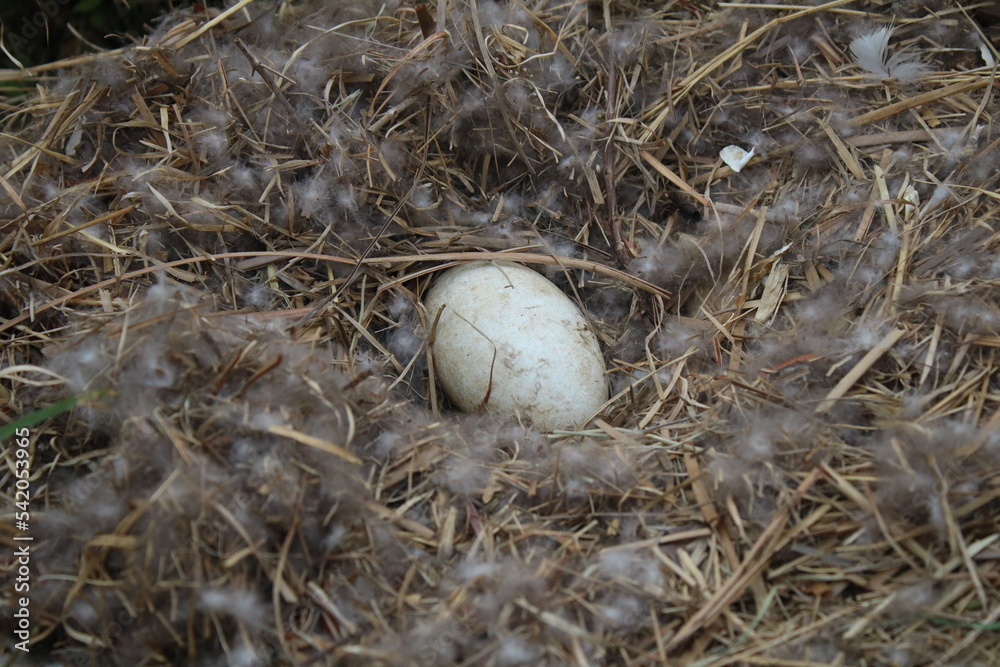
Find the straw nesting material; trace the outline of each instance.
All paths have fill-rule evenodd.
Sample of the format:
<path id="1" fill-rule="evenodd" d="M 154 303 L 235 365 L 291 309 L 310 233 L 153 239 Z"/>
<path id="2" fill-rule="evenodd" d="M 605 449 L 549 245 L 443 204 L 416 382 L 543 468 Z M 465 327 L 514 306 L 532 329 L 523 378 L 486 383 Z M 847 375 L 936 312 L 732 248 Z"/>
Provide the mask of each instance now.
<path id="1" fill-rule="evenodd" d="M 291 4 L 244 0 L 226 9 L 185 10 L 165 18 L 141 45 L 6 73 L 0 151 L 2 394 L 6 422 L 73 398 L 32 428 L 32 653 L 71 664 L 639 665 L 644 664 L 992 664 L 998 648 L 996 361 L 998 334 L 994 49 L 988 17 L 952 3 L 590 3 Z M 543 433 L 530 424 L 455 412 L 430 380 L 423 295 L 437 270 L 452 263 L 503 256 L 540 268 L 580 305 L 597 329 L 609 366 L 612 399 L 586 430 Z M 718 156 L 730 144 L 755 154 L 736 174 Z"/>

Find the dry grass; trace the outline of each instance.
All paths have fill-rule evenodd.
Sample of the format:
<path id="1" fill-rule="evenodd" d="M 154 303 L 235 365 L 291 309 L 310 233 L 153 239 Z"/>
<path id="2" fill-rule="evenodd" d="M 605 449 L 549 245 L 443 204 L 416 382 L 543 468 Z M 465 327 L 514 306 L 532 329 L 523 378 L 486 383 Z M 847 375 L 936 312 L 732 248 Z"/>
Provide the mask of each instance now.
<path id="1" fill-rule="evenodd" d="M 613 3 L 381 5 L 243 0 L 228 10 L 170 16 L 143 45 L 0 76 L 14 88 L 0 110 L 1 417 L 7 422 L 73 395 L 77 407 L 32 429 L 32 653 L 67 664 L 180 665 L 977 665 L 998 664 L 1000 447 L 996 348 L 1000 347 L 997 106 L 988 17 L 946 2 L 784 4 Z M 515 422 L 453 412 L 429 383 L 421 295 L 442 266 L 501 254 L 533 265 L 561 285 L 590 315 L 608 354 L 613 399 L 585 430 L 545 434 Z M 924 64 L 914 81 L 880 80 L 851 61 L 853 38 L 894 23 L 890 49 Z M 13 573 L 13 490 L 5 491 L 3 567 Z M 738 175 L 717 158 L 728 143 L 758 150 Z M 14 453 L 6 441 L 3 489 L 13 489 Z M 2 604 L 16 605 L 8 577 Z"/>

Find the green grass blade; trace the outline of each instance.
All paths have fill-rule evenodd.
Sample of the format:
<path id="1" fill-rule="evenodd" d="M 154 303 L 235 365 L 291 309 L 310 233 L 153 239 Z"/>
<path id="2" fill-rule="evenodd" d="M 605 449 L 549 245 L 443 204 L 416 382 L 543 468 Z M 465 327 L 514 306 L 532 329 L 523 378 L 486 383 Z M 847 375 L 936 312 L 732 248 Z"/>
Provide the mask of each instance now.
<path id="1" fill-rule="evenodd" d="M 95 398 L 105 393 L 105 391 L 95 391 L 69 397 L 23 416 L 15 421 L 0 428 L 0 442 L 4 441 L 13 436 L 18 429 L 27 428 L 34 426 L 62 413 L 70 411 L 82 400 L 90 398 Z"/>
<path id="2" fill-rule="evenodd" d="M 949 627 L 957 627 L 989 631 L 995 631 L 1000 630 L 1000 623 L 985 624 L 969 622 L 957 621 L 949 619 L 937 617 L 928 617 L 932 624 Z"/>

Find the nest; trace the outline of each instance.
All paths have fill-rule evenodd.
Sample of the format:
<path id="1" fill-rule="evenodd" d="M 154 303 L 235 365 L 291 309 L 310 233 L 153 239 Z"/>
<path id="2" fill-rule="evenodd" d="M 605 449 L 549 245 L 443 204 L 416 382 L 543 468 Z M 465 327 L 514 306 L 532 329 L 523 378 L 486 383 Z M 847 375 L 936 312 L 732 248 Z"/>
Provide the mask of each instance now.
<path id="1" fill-rule="evenodd" d="M 898 665 L 997 664 L 1000 450 L 996 348 L 1000 346 L 1000 238 L 996 232 L 998 147 L 991 17 L 949 2 L 828 2 L 820 5 L 660 3 L 337 3 L 242 0 L 224 10 L 199 8 L 167 15 L 141 45 L 6 73 L 0 142 L 0 346 L 4 431 L 3 618 L 30 611 L 30 640 L 18 647 L 15 622 L 5 621 L 5 643 L 64 664 L 181 665 Z M 529 263 L 565 289 L 591 319 L 606 351 L 613 398 L 583 430 L 545 433 L 515 419 L 455 412 L 429 379 L 423 295 L 435 271 L 459 262 L 499 257 Z M 15 473 L 30 470 L 29 521 L 16 523 Z M 30 592 L 16 592 L 17 550 L 30 535 Z M 718 158 L 731 143 L 755 154 L 738 172 Z M 25 447 L 15 446 L 14 429 L 29 429 Z"/>

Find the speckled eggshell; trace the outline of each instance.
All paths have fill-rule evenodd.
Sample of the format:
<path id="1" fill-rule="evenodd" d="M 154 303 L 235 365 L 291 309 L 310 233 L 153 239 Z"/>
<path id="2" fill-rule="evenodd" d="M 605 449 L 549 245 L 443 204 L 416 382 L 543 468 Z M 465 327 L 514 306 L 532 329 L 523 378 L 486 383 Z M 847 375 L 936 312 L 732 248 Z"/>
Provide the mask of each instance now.
<path id="1" fill-rule="evenodd" d="M 445 271 L 434 284 L 424 300 L 430 324 L 441 310 L 434 334 L 433 356 L 437 382 L 461 409 L 468 412 L 487 411 L 506 416 L 524 415 L 541 430 L 578 428 L 599 409 L 608 397 L 604 360 L 596 336 L 575 304 L 549 280 L 523 265 L 497 261 L 475 261 Z"/>

